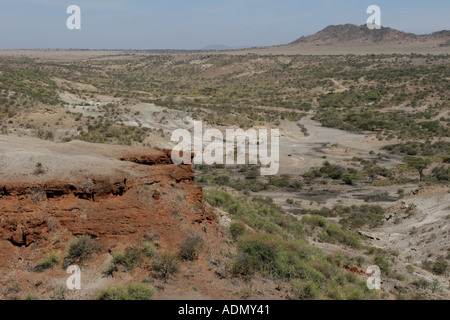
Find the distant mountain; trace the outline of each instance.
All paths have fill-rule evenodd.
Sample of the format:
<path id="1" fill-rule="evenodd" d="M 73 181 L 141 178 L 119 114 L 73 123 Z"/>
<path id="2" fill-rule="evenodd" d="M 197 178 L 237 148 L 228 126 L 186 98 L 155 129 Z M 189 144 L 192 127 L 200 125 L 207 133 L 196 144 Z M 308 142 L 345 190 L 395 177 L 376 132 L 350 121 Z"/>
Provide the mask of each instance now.
<path id="1" fill-rule="evenodd" d="M 382 27 L 379 29 L 370 29 L 365 25 L 359 26 L 352 24 L 343 24 L 339 25 L 331 25 L 316 33 L 308 36 L 304 36 L 288 44 L 253 48 L 241 52 L 260 54 L 299 55 L 350 55 L 385 54 L 450 54 L 450 30 L 444 30 L 430 34 L 420 35 L 404 32 L 388 27 Z"/>
<path id="2" fill-rule="evenodd" d="M 366 44 L 405 41 L 425 41 L 434 39 L 435 40 L 446 40 L 450 39 L 450 31 L 445 30 L 426 35 L 418 35 L 411 33 L 407 33 L 387 27 L 381 27 L 381 29 L 370 29 L 365 25 L 357 26 L 353 24 L 345 24 L 341 25 L 331 25 L 320 31 L 310 36 L 304 36 L 292 42 L 291 44 L 323 44 L 327 45 L 353 43 Z"/>

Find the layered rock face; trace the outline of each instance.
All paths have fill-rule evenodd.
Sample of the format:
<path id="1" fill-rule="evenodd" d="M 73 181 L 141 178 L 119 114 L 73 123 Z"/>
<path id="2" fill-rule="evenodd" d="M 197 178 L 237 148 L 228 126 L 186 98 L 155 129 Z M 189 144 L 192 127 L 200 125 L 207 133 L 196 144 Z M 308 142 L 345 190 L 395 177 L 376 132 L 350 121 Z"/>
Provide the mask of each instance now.
<path id="1" fill-rule="evenodd" d="M 161 246 L 173 247 L 188 234 L 213 224 L 213 215 L 203 208 L 201 187 L 195 185 L 191 166 L 172 164 L 169 150 L 100 145 L 76 141 L 65 144 L 56 144 L 35 139 L 0 136 L 0 272 L 16 268 L 19 262 L 29 261 L 46 251 L 56 249 L 63 250 L 73 236 L 88 235 L 96 239 L 106 248 L 114 244 L 140 242 L 145 235 L 153 233 L 158 235 Z"/>

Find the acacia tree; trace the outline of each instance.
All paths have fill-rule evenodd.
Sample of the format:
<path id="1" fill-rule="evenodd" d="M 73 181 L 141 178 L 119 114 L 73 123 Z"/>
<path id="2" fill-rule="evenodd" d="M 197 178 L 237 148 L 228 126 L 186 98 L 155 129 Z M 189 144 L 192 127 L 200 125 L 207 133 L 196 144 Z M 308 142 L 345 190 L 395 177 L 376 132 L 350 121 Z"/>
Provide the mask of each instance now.
<path id="1" fill-rule="evenodd" d="M 426 168 L 432 162 L 428 159 L 421 158 L 417 157 L 409 156 L 405 156 L 403 160 L 404 164 L 405 163 L 412 168 L 416 169 L 418 172 L 420 177 L 420 181 L 422 181 L 423 177 L 423 172 Z"/>

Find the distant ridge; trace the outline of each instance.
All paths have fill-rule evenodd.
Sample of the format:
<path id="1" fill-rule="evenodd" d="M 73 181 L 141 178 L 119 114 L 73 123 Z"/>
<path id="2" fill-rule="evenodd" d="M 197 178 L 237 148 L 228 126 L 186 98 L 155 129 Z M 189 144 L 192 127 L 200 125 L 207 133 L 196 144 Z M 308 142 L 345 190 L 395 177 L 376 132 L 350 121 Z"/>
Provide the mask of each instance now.
<path id="1" fill-rule="evenodd" d="M 417 34 L 403 32 L 389 27 L 381 27 L 381 29 L 370 29 L 365 25 L 357 26 L 353 24 L 343 24 L 341 25 L 331 25 L 316 33 L 309 36 L 304 36 L 290 43 L 291 44 L 311 44 L 326 45 L 352 43 L 359 44 L 366 44 L 383 43 L 403 41 L 425 41 L 433 39 L 436 40 L 450 40 L 450 31 L 445 30 L 426 35 L 415 35 Z"/>

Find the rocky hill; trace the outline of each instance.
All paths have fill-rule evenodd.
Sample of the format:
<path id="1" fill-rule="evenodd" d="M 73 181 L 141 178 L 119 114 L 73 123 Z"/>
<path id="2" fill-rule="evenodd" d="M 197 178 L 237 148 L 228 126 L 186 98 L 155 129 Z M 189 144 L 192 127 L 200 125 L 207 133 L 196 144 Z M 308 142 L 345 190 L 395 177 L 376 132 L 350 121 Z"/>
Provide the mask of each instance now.
<path id="1" fill-rule="evenodd" d="M 418 40 L 421 36 L 396 30 L 388 27 L 381 27 L 381 29 L 373 29 L 375 30 L 368 29 L 366 25 L 357 26 L 352 24 L 346 24 L 342 25 L 331 25 L 320 31 L 312 35 L 299 38 L 290 44 L 305 43 L 331 44 L 354 42 L 367 43 L 374 43 L 396 41 L 411 41 Z"/>

